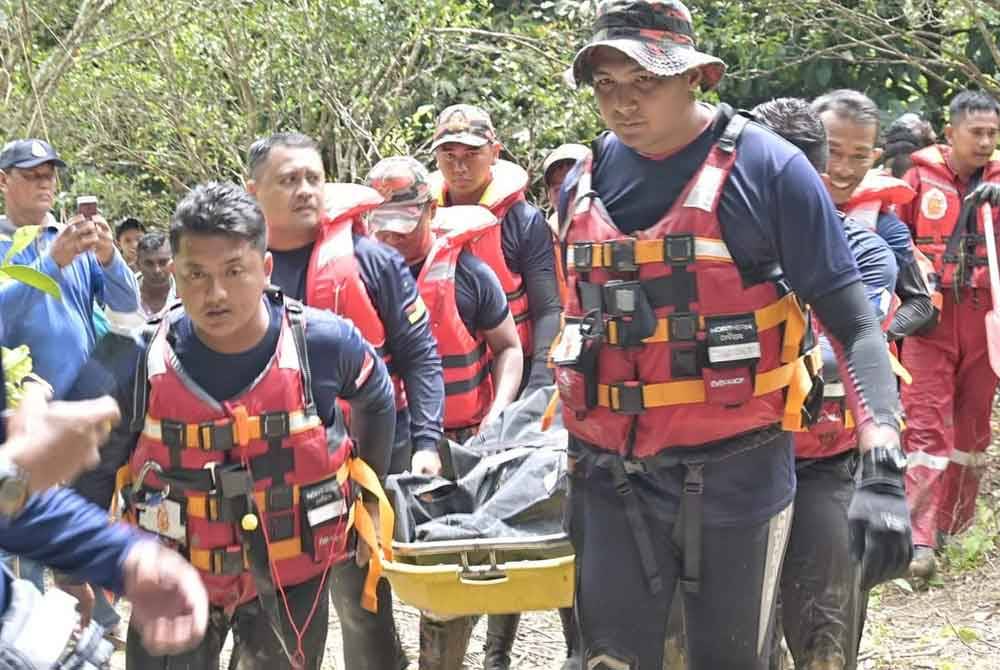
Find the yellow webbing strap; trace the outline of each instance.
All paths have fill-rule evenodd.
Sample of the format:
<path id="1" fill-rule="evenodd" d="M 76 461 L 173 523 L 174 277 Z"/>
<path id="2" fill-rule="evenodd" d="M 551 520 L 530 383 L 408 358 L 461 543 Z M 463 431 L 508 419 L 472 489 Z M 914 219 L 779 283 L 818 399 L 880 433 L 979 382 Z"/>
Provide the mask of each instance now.
<path id="1" fill-rule="evenodd" d="M 799 339 L 795 340 L 795 354 L 790 361 L 798 356 L 798 343 L 804 331 L 805 320 L 794 296 L 790 294 L 769 305 L 754 312 L 756 326 L 758 331 L 768 330 L 779 325 L 787 320 L 791 324 L 795 322 L 796 326 L 790 329 L 799 333 Z M 657 320 L 656 331 L 651 335 L 641 341 L 646 344 L 670 342 L 669 323 L 669 318 L 662 318 Z M 619 343 L 618 330 L 618 324 L 614 319 L 607 322 L 607 332 L 606 341 L 610 344 L 615 345 Z M 790 340 L 790 335 L 786 329 L 782 362 L 791 362 L 784 360 L 784 348 Z M 699 317 L 698 330 L 705 330 L 704 318 Z"/>
<path id="2" fill-rule="evenodd" d="M 889 355 L 890 366 L 893 372 L 904 384 L 912 384 L 912 377 L 908 371 L 894 354 L 890 350 Z"/>
<path id="3" fill-rule="evenodd" d="M 374 521 L 365 506 L 359 502 L 352 505 L 348 528 L 352 526 L 356 528 L 360 540 L 366 543 L 370 550 L 368 572 L 363 589 L 361 600 L 362 607 L 371 612 L 377 612 L 378 606 L 376 588 L 383 571 L 383 560 L 392 560 L 392 550 L 391 546 L 394 524 L 394 513 L 386 495 L 374 471 L 361 458 L 352 458 L 349 462 L 350 478 L 378 499 L 380 528 L 375 528 Z"/>
<path id="4" fill-rule="evenodd" d="M 782 426 L 786 430 L 801 430 L 801 408 L 812 387 L 813 374 L 807 364 L 807 358 L 815 358 L 814 350 L 790 363 L 756 375 L 754 382 L 754 396 L 763 396 L 787 387 L 788 391 Z M 643 406 L 647 409 L 706 402 L 705 382 L 699 379 L 672 382 L 641 384 Z M 619 388 L 615 385 L 598 384 L 597 405 L 614 410 L 621 408 Z"/>
<path id="5" fill-rule="evenodd" d="M 541 430 L 546 431 L 550 428 L 559 404 L 559 392 L 557 387 L 554 392 L 541 418 Z"/>
<path id="6" fill-rule="evenodd" d="M 135 521 L 134 515 L 129 511 L 119 510 L 119 502 L 120 498 L 131 485 L 132 481 L 132 476 L 129 464 L 127 463 L 116 470 L 115 483 L 115 491 L 112 497 L 109 513 L 112 519 L 117 519 L 121 513 L 121 519 L 134 525 Z"/>
<path id="7" fill-rule="evenodd" d="M 665 247 L 664 238 L 647 240 L 634 240 L 633 245 L 634 253 L 633 262 L 637 265 L 657 263 L 662 264 L 670 261 L 664 255 Z M 694 242 L 694 261 L 733 262 L 722 240 L 709 238 L 695 237 Z M 590 245 L 591 251 L 590 267 L 595 268 L 613 267 L 613 256 L 614 242 L 602 242 Z"/>

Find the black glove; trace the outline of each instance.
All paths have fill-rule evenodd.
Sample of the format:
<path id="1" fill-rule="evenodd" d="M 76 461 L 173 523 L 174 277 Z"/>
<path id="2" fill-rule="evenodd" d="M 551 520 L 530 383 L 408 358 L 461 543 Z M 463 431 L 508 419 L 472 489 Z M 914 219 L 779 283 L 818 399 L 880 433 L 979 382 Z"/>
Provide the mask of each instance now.
<path id="1" fill-rule="evenodd" d="M 912 558 L 913 550 L 910 516 L 904 493 L 905 457 L 898 447 L 889 448 L 877 447 L 865 453 L 862 459 L 862 475 L 848 511 L 851 536 L 852 556 L 861 562 L 861 588 L 868 590 L 880 583 L 902 576 L 906 571 Z"/>
<path id="2" fill-rule="evenodd" d="M 1000 182 L 983 182 L 965 198 L 977 206 L 988 203 L 995 207 L 1000 207 Z"/>

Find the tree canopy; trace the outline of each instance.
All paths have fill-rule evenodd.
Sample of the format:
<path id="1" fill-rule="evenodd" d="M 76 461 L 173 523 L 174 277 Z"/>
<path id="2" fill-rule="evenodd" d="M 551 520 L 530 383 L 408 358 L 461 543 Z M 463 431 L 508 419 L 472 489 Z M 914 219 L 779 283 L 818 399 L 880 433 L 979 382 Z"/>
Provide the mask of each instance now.
<path id="1" fill-rule="evenodd" d="M 178 197 L 193 183 L 209 179 L 243 180 L 246 149 L 255 137 L 279 130 L 300 130 L 320 140 L 330 179 L 359 181 L 380 157 L 407 152 L 426 160 L 436 112 L 454 102 L 478 103 L 490 110 L 506 150 L 536 178 L 545 152 L 565 141 L 589 141 L 602 129 L 589 90 L 571 90 L 563 77 L 576 50 L 585 42 L 595 5 L 589 0 L 432 0 L 416 3 L 391 0 L 154 0 L 138 3 L 121 0 L 0 0 L 0 140 L 39 135 L 51 141 L 69 162 L 64 203 L 80 192 L 96 193 L 112 216 L 131 214 L 162 225 Z M 996 0 L 703 0 L 691 2 L 701 48 L 725 59 L 730 72 L 712 98 L 744 108 L 780 95 L 812 97 L 835 87 L 857 88 L 874 97 L 889 120 L 905 110 L 923 112 L 939 125 L 950 95 L 968 85 L 1000 93 L 1000 2 Z"/>

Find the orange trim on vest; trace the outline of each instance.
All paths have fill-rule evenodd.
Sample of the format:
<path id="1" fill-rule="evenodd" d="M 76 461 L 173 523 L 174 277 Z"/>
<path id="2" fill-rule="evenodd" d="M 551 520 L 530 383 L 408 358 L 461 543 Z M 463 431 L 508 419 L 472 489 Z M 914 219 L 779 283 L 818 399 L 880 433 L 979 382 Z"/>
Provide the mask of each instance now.
<path id="1" fill-rule="evenodd" d="M 902 180 L 876 171 L 870 171 L 855 190 L 850 199 L 845 203 L 841 207 L 845 214 L 872 230 L 876 227 L 878 215 L 884 212 L 891 211 L 895 206 L 908 203 L 915 197 L 916 192 L 909 184 Z"/>

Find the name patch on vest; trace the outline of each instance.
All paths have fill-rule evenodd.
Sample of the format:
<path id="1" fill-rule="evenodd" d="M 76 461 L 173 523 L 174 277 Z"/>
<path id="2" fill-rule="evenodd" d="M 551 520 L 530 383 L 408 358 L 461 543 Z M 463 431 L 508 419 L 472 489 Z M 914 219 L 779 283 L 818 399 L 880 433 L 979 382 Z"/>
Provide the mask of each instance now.
<path id="1" fill-rule="evenodd" d="M 315 527 L 337 518 L 347 513 L 347 504 L 342 494 L 341 487 L 336 478 L 332 478 L 311 486 L 301 488 L 302 504 L 308 522 L 311 527 Z"/>
<path id="2" fill-rule="evenodd" d="M 182 520 L 181 507 L 180 503 L 165 498 L 160 504 L 150 507 L 140 509 L 138 516 L 138 525 L 144 529 L 182 544 L 186 543 L 186 527 Z"/>
<path id="3" fill-rule="evenodd" d="M 752 314 L 706 318 L 708 360 L 711 365 L 725 366 L 735 364 L 744 364 L 760 359 L 761 353 L 755 318 Z"/>
<path id="4" fill-rule="evenodd" d="M 932 188 L 923 195 L 921 202 L 921 212 L 926 219 L 933 220 L 938 220 L 944 217 L 947 211 L 947 199 L 944 193 L 938 188 Z"/>

